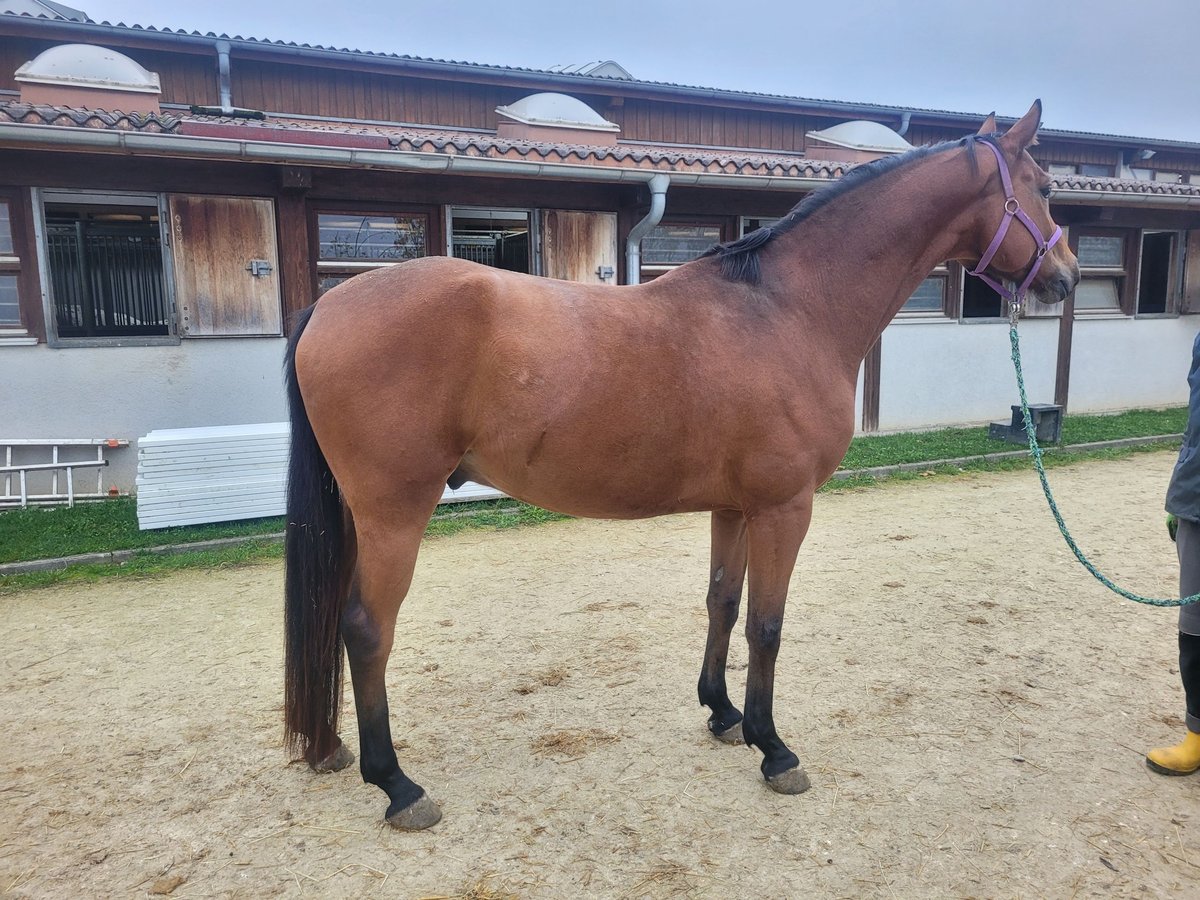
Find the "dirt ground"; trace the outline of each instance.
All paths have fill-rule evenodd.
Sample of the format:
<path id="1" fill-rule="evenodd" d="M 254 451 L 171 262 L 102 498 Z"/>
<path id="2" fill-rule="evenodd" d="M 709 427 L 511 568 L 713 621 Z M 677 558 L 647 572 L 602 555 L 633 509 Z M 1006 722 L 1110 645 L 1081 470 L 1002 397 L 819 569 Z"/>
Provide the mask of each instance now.
<path id="1" fill-rule="evenodd" d="M 737 897 L 1179 897 L 1200 895 L 1200 777 L 1170 779 L 1146 771 L 1144 749 L 1182 735 L 1173 611 L 1136 606 L 1105 591 L 1071 560 L 1041 499 L 1035 475 L 1027 471 L 926 480 L 822 497 L 794 579 L 776 685 L 776 722 L 812 777 L 813 789 L 796 798 L 774 795 L 760 782 L 757 753 L 711 740 L 694 692 L 705 636 L 708 517 L 691 515 L 637 523 L 570 522 L 428 540 L 400 623 L 388 681 L 401 764 L 443 805 L 445 819 L 428 833 L 397 833 L 382 824 L 385 796 L 348 771 L 321 778 L 286 760 L 280 747 L 281 574 L 279 565 L 33 591 L 0 597 L 0 890 L 15 896 L 306 896 Z M 1176 569 L 1160 506 L 1174 455 L 1160 453 L 1051 471 L 1051 480 L 1081 544 L 1119 583 L 1156 596 L 1174 596 Z M 731 655 L 731 691 L 741 691 L 747 651 L 738 631 Z"/>

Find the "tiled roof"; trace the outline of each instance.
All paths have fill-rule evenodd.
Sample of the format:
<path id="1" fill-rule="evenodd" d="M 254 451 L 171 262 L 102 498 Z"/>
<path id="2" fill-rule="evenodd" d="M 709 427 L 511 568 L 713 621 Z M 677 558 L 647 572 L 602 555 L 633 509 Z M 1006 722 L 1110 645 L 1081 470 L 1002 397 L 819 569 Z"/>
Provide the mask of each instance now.
<path id="1" fill-rule="evenodd" d="M 576 164 L 596 164 L 610 166 L 632 166 L 678 172 L 755 175 L 779 177 L 837 178 L 849 168 L 848 164 L 809 159 L 795 154 L 777 154 L 714 150 L 701 148 L 660 147 L 620 142 L 617 146 L 600 146 L 519 141 L 489 135 L 417 130 L 404 130 L 391 135 L 391 145 L 400 150 Z"/>
<path id="2" fill-rule="evenodd" d="M 261 121 L 221 116 L 158 114 L 130 114 L 0 101 L 0 122 L 99 128 L 282 143 L 405 151 L 541 162 L 641 168 L 680 173 L 736 174 L 780 177 L 837 178 L 849 167 L 844 163 L 818 161 L 794 155 L 658 147 L 632 144 L 601 146 L 529 142 L 501 139 L 490 133 L 466 133 L 447 130 L 373 126 L 280 119 Z"/>
<path id="3" fill-rule="evenodd" d="M 1200 184 L 1185 184 L 1170 182 L 1059 174 L 1051 177 L 1057 190 L 1076 190 L 1153 195 L 1200 196 Z"/>
<path id="4" fill-rule="evenodd" d="M 164 113 L 125 113 L 117 111 L 91 110 L 13 102 L 0 102 L 0 122 L 15 122 L 28 124 L 49 125 L 158 133 L 171 133 L 178 129 L 180 117 Z"/>
<path id="5" fill-rule="evenodd" d="M 794 154 L 667 147 L 623 142 L 613 146 L 534 142 L 500 138 L 489 132 L 469 132 L 398 125 L 394 127 L 280 118 L 265 120 L 181 113 L 124 113 L 0 101 L 0 122 L 116 130 L 273 143 L 387 150 L 506 160 L 632 168 L 682 174 L 717 174 L 834 180 L 853 167 L 849 163 L 812 159 Z M 1200 185 L 1059 174 L 1052 177 L 1055 189 L 1109 193 L 1200 197 Z"/>
<path id="6" fill-rule="evenodd" d="M 639 88 L 702 96 L 736 102 L 772 103 L 825 108 L 835 115 L 887 115 L 899 117 L 907 113 L 935 119 L 952 119 L 956 124 L 981 122 L 985 114 L 855 101 L 835 101 L 764 92 L 744 91 L 640 79 L 631 79 L 566 71 L 561 68 L 535 68 L 454 60 L 229 34 L 90 20 L 86 23 L 57 21 L 47 16 L 32 16 L 27 13 L 0 13 L 0 18 L 35 20 L 55 27 L 119 31 L 178 40 L 209 41 L 223 40 L 252 47 L 313 54 L 344 54 L 370 61 L 391 62 L 451 70 L 470 70 L 480 75 L 532 77 L 591 86 L 603 85 L 610 89 Z M 1197 143 L 1067 130 L 1043 129 L 1044 135 L 1080 140 L 1194 149 L 1200 147 Z M 1000 116 L 1002 123 L 1013 120 Z"/>

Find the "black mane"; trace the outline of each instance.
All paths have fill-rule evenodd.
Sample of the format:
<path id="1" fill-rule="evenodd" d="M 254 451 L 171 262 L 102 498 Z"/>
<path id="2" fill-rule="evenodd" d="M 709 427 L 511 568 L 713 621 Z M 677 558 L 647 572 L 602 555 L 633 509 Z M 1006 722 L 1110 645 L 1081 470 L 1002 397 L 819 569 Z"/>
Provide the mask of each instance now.
<path id="1" fill-rule="evenodd" d="M 940 152 L 964 146 L 968 148 L 971 167 L 976 171 L 975 146 L 978 141 L 995 142 L 997 135 L 970 135 L 961 139 L 917 148 L 902 154 L 890 156 L 853 168 L 840 179 L 807 195 L 785 216 L 773 224 L 757 229 L 738 240 L 715 245 L 704 253 L 702 257 L 716 257 L 722 276 L 731 281 L 757 284 L 761 276 L 759 257 L 761 249 L 775 237 L 785 234 L 837 198 L 898 168 Z"/>

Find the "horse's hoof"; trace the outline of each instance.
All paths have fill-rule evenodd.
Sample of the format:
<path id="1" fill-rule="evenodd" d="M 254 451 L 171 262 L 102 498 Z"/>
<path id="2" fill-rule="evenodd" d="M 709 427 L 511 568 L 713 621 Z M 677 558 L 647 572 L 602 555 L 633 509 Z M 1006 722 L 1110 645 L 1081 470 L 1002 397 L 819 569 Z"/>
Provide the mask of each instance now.
<path id="1" fill-rule="evenodd" d="M 442 813 L 437 804 L 432 801 L 426 793 L 422 793 L 420 797 L 408 806 L 386 816 L 386 820 L 389 825 L 400 830 L 409 831 L 418 831 L 431 827 L 441 820 Z"/>
<path id="2" fill-rule="evenodd" d="M 350 765 L 355 759 L 354 754 L 346 748 L 345 744 L 339 744 L 335 750 L 323 759 L 311 766 L 316 773 L 323 774 L 339 771 Z"/>
<path id="3" fill-rule="evenodd" d="M 800 794 L 808 790 L 811 785 L 809 778 L 803 768 L 798 766 L 771 777 L 766 778 L 767 785 L 774 791 L 781 794 L 790 795 Z"/>
<path id="4" fill-rule="evenodd" d="M 715 738 L 724 743 L 732 745 L 741 745 L 745 743 L 743 734 L 741 720 L 723 731 L 718 731 L 713 727 L 713 723 L 709 723 L 710 731 Z"/>

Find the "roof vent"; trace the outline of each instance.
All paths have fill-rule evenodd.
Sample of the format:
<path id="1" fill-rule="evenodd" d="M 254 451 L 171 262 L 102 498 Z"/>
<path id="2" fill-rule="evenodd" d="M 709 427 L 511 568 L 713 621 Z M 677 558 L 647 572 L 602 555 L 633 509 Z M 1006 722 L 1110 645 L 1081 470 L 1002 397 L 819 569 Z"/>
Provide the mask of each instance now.
<path id="1" fill-rule="evenodd" d="M 880 123 L 862 120 L 857 120 L 843 123 L 820 131 L 807 132 L 807 138 L 819 145 L 808 152 L 810 156 L 832 150 L 834 161 L 858 163 L 871 161 L 885 156 L 909 151 L 915 148 L 895 131 Z"/>
<path id="2" fill-rule="evenodd" d="M 556 73 L 623 80 L 634 80 L 633 75 L 618 63 L 612 60 L 604 60 L 578 64 L 557 65 L 551 67 L 548 71 Z"/>
<path id="3" fill-rule="evenodd" d="M 615 146 L 619 126 L 606 120 L 580 100 L 562 93 L 538 93 L 526 97 L 510 105 L 498 107 L 496 111 L 501 117 L 497 129 L 499 137 L 515 140 L 555 143 L 572 143 Z"/>
<path id="4" fill-rule="evenodd" d="M 145 69 L 135 61 L 115 50 L 87 44 L 67 44 L 50 48 L 19 68 L 14 76 L 21 88 L 21 101 L 26 103 L 128 112 L 159 112 L 160 85 L 158 75 Z"/>
<path id="5" fill-rule="evenodd" d="M 84 11 L 72 8 L 50 0 L 0 0 L 0 14 L 26 15 L 32 17 L 48 18 L 54 20 L 61 21 L 88 22 L 89 18 Z"/>

